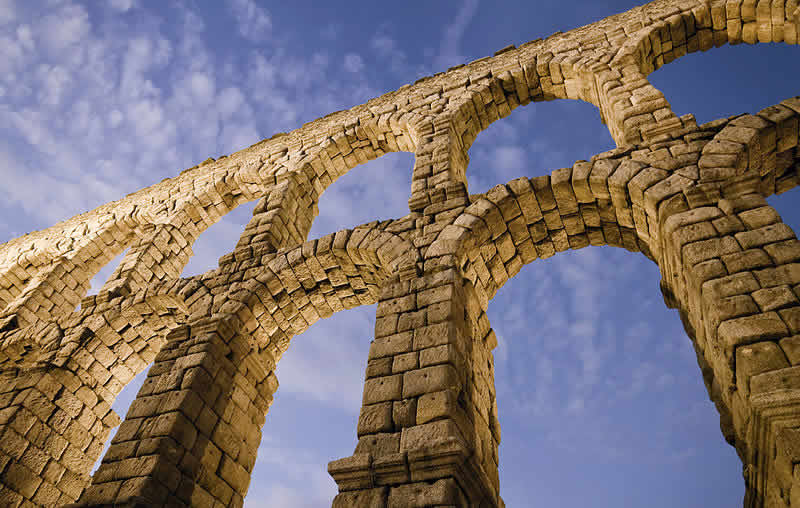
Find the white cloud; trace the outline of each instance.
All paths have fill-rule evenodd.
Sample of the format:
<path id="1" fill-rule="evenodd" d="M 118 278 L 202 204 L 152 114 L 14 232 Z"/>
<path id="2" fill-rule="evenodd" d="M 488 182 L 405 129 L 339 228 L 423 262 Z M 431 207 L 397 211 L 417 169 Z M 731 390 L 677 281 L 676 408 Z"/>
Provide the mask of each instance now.
<path id="1" fill-rule="evenodd" d="M 370 47 L 375 53 L 379 57 L 379 61 L 384 63 L 386 69 L 395 74 L 404 76 L 407 79 L 412 79 L 414 75 L 408 62 L 408 57 L 405 52 L 401 49 L 397 40 L 385 32 L 385 29 L 379 28 L 378 32 L 370 39 Z"/>
<path id="2" fill-rule="evenodd" d="M 279 475 L 271 474 L 270 481 L 252 482 L 245 502 L 248 508 L 274 507 L 289 508 L 312 508 L 329 504 L 337 492 L 336 485 L 325 469 L 326 458 L 307 449 L 299 448 L 287 448 L 266 432 L 258 451 L 254 477 L 263 468 L 268 468 L 272 471 L 278 471 Z"/>
<path id="3" fill-rule="evenodd" d="M 124 120 L 124 116 L 118 109 L 114 109 L 109 113 L 108 118 L 108 124 L 111 128 L 115 128 L 119 126 L 122 122 Z"/>
<path id="4" fill-rule="evenodd" d="M 71 77 L 65 68 L 57 65 L 53 66 L 46 64 L 42 64 L 37 69 L 37 73 L 40 84 L 40 93 L 39 100 L 44 104 L 53 106 L 60 104 L 62 95 L 71 81 Z"/>
<path id="5" fill-rule="evenodd" d="M 344 56 L 343 65 L 345 70 L 349 72 L 356 73 L 361 72 L 364 67 L 364 63 L 362 58 L 359 54 L 349 53 Z"/>
<path id="6" fill-rule="evenodd" d="M 478 4 L 478 0 L 464 0 L 463 5 L 459 8 L 453 21 L 445 27 L 440 47 L 436 60 L 437 65 L 443 69 L 455 65 L 464 63 L 468 59 L 460 53 L 460 47 L 461 41 L 469 25 L 477 10 Z"/>
<path id="7" fill-rule="evenodd" d="M 91 26 L 90 25 L 88 12 L 81 5 L 67 4 L 62 6 L 54 12 L 45 16 L 41 22 L 41 31 L 37 34 L 49 50 L 59 52 L 69 48 L 85 40 L 89 34 Z"/>
<path id="8" fill-rule="evenodd" d="M 111 7 L 122 12 L 125 12 L 133 8 L 135 4 L 134 0 L 110 0 L 109 3 Z"/>
<path id="9" fill-rule="evenodd" d="M 34 50 L 34 43 L 31 29 L 29 25 L 20 25 L 16 31 L 18 39 L 23 48 L 29 51 Z"/>
<path id="10" fill-rule="evenodd" d="M 223 117 L 228 117 L 233 114 L 243 106 L 245 102 L 245 98 L 241 91 L 238 87 L 228 87 L 221 91 L 217 99 L 217 106 L 220 112 Z"/>
<path id="11" fill-rule="evenodd" d="M 206 105 L 213 99 L 215 92 L 215 85 L 214 81 L 209 74 L 198 72 L 194 72 L 189 78 L 189 89 L 192 95 L 192 99 L 202 105 Z"/>
<path id="12" fill-rule="evenodd" d="M 496 170 L 502 172 L 503 175 L 508 174 L 525 174 L 526 151 L 520 146 L 498 146 L 494 151 L 493 159 Z"/>
<path id="13" fill-rule="evenodd" d="M 361 404 L 368 346 L 367 341 L 363 340 L 363 330 L 371 328 L 374 317 L 374 305 L 339 313 L 327 319 L 326 327 L 312 326 L 307 332 L 293 338 L 289 349 L 281 359 L 276 373 L 280 382 L 280 390 L 294 394 L 305 399 L 320 402 L 352 414 L 358 414 Z M 337 331 L 335 337 L 331 337 L 325 330 L 334 327 Z"/>
<path id="14" fill-rule="evenodd" d="M 8 24 L 16 19 L 16 8 L 14 0 L 0 0 L 0 25 Z"/>
<path id="15" fill-rule="evenodd" d="M 259 42 L 265 40 L 271 31 L 272 24 L 271 17 L 268 11 L 258 6 L 254 0 L 232 0 L 229 5 L 238 24 L 239 28 L 239 32 L 244 38 L 253 42 Z"/>

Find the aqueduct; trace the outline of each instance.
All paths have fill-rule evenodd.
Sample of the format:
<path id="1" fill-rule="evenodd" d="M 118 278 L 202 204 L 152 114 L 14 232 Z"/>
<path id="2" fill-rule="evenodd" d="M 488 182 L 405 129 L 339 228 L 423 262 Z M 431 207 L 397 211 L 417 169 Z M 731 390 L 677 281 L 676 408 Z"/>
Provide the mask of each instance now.
<path id="1" fill-rule="evenodd" d="M 799 42 L 800 12 L 797 0 L 658 0 L 575 30 L 532 41 L 421 80 L 346 111 L 337 112 L 222 158 L 208 161 L 124 198 L 0 245 L 0 503 L 4 506 L 242 506 L 267 412 L 278 385 L 274 369 L 293 337 L 332 313 L 364 304 L 378 303 L 354 453 L 327 466 L 339 489 L 332 506 L 503 506 L 498 479 L 499 424 L 495 399 L 492 350 L 497 344 L 485 311 L 493 295 L 527 263 L 590 245 L 612 245 L 640 252 L 659 265 L 665 303 L 677 309 L 695 348 L 705 385 L 720 414 L 721 431 L 743 460 L 746 488 L 744 507 L 787 507 L 800 504 L 800 242 L 764 198 L 796 187 L 800 177 L 800 96 L 757 112 L 697 125 L 691 115 L 677 117 L 663 95 L 647 81 L 648 73 L 682 56 L 729 43 Z M 581 99 L 597 106 L 618 147 L 542 177 L 516 179 L 476 196 L 467 193 L 468 150 L 478 134 L 522 104 L 553 99 Z M 307 240 L 322 192 L 349 169 L 392 151 L 410 151 L 415 157 L 407 216 Z M 180 278 L 198 235 L 237 206 L 259 200 L 235 250 L 220 259 L 218 268 L 194 277 Z M 121 422 L 110 406 L 123 387 L 152 363 L 146 380 L 94 476 L 89 474 L 112 428 Z M 97 295 L 86 297 L 91 277 L 127 248 L 122 262 Z"/>

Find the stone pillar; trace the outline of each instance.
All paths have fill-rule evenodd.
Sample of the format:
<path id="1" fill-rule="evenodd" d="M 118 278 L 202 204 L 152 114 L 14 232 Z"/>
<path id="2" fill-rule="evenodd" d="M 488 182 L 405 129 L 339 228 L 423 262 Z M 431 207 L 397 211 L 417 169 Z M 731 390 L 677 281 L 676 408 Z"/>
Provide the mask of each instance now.
<path id="1" fill-rule="evenodd" d="M 107 402 L 102 400 L 77 376 L 64 368 L 54 367 L 7 370 L 0 375 L 0 505 L 7 507 L 28 506 L 59 506 L 76 501 L 90 480 L 88 473 L 100 454 L 111 429 L 119 423 L 119 419 Z"/>
<path id="2" fill-rule="evenodd" d="M 686 329 L 693 341 L 710 395 L 720 411 L 722 432 L 743 459 L 746 488 L 745 508 L 786 507 L 800 503 L 800 331 L 800 244 L 792 231 L 759 193 L 738 193 L 732 188 L 708 192 L 695 206 L 661 218 L 662 258 L 660 262 L 663 278 L 662 284 L 667 302 L 680 310 Z"/>
<path id="3" fill-rule="evenodd" d="M 357 428 L 358 444 L 353 455 L 330 463 L 329 472 L 337 482 L 340 492 L 333 501 L 333 507 L 368 506 L 455 506 L 494 507 L 503 506 L 499 493 L 497 464 L 500 435 L 495 400 L 492 350 L 497 344 L 473 287 L 455 267 L 438 267 L 411 281 L 395 279 L 384 285 L 378 306 L 374 340 L 370 348 L 362 407 Z"/>
<path id="4" fill-rule="evenodd" d="M 233 322 L 214 316 L 175 330 L 168 335 L 167 343 L 158 354 L 145 382 L 129 410 L 89 488 L 80 498 L 79 506 L 241 506 L 248 488 L 266 414 L 277 386 L 273 362 L 258 357 L 252 352 L 250 338 L 239 333 Z"/>

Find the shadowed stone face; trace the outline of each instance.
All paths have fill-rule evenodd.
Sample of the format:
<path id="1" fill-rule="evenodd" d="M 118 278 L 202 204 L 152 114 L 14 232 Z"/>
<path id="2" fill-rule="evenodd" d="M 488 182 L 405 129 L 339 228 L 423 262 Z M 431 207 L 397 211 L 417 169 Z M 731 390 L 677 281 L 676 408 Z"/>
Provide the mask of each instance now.
<path id="1" fill-rule="evenodd" d="M 659 0 L 576 30 L 524 44 L 423 80 L 344 112 L 335 113 L 215 161 L 211 159 L 172 178 L 49 228 L 0 245 L 0 503 L 4 506 L 241 506 L 249 484 L 265 418 L 278 384 L 274 370 L 293 336 L 336 311 L 378 303 L 354 454 L 328 464 L 339 489 L 332 506 L 505 506 L 499 493 L 498 450 L 500 439 L 492 351 L 498 344 L 485 312 L 490 298 L 526 264 L 571 249 L 607 244 L 642 253 L 660 266 L 665 303 L 678 309 L 694 347 L 709 394 L 719 410 L 722 433 L 744 461 L 747 507 L 788 507 L 800 500 L 800 242 L 764 198 L 796 187 L 800 165 L 800 96 L 752 114 L 697 125 L 691 115 L 677 117 L 663 95 L 648 82 L 648 73 L 686 54 L 733 42 L 799 42 L 800 12 L 796 1 Z M 530 101 L 581 99 L 597 106 L 618 147 L 543 177 L 515 179 L 476 196 L 467 194 L 468 149 L 481 131 Z M 408 216 L 307 240 L 321 193 L 349 169 L 395 150 L 415 154 Z M 220 260 L 219 268 L 194 277 L 180 278 L 198 235 L 238 204 L 259 200 L 235 249 Z M 93 478 L 88 474 L 112 428 L 121 422 L 110 406 L 127 382 L 152 364 L 149 375 Z M 98 295 L 84 298 L 93 274 L 126 248 L 128 253 Z"/>

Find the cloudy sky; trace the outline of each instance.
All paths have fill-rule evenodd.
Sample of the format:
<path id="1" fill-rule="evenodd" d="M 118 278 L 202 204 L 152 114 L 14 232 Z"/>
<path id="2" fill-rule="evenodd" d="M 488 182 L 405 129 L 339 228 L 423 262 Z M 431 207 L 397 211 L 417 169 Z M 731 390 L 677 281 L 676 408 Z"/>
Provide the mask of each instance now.
<path id="1" fill-rule="evenodd" d="M 573 28 L 636 5 L 625 0 L 522 1 L 452 0 L 392 2 L 359 1 L 175 0 L 0 0 L 0 242 L 41 228 L 172 176 L 210 156 L 218 157 L 336 110 L 346 109 L 429 74 L 493 53 L 496 49 Z M 717 414 L 704 389 L 694 355 L 675 311 L 666 310 L 658 290 L 658 268 L 644 257 L 608 247 L 592 247 L 528 265 L 490 304 L 489 314 L 500 343 L 495 351 L 497 392 L 503 440 L 500 447 L 501 494 L 509 507 L 545 506 L 572 507 L 728 507 L 742 505 L 741 463 L 719 433 Z M 337 489 L 325 470 L 328 461 L 352 455 L 364 373 L 375 308 L 361 307 L 322 321 L 294 340 L 277 370 L 281 385 L 267 420 L 246 507 L 328 507 Z M 738 46 L 688 56 L 650 75 L 679 115 L 692 112 L 702 122 L 742 112 L 753 112 L 800 92 L 800 48 L 775 45 Z M 538 176 L 613 147 L 595 108 L 586 103 L 558 101 L 528 105 L 481 134 L 470 151 L 469 190 L 473 194 L 520 176 Z M 410 154 L 390 154 L 348 173 L 323 196 L 312 238 L 378 218 L 406 215 L 412 163 Z M 253 202 L 232 212 L 200 238 L 185 276 L 216 268 L 217 258 L 231 250 L 252 211 Z M 800 209 L 792 192 L 770 199 L 792 227 L 800 223 Z M 140 384 L 139 378 L 121 396 L 115 408 L 123 415 Z M 114 267 L 115 260 L 94 279 L 95 292 Z"/>

